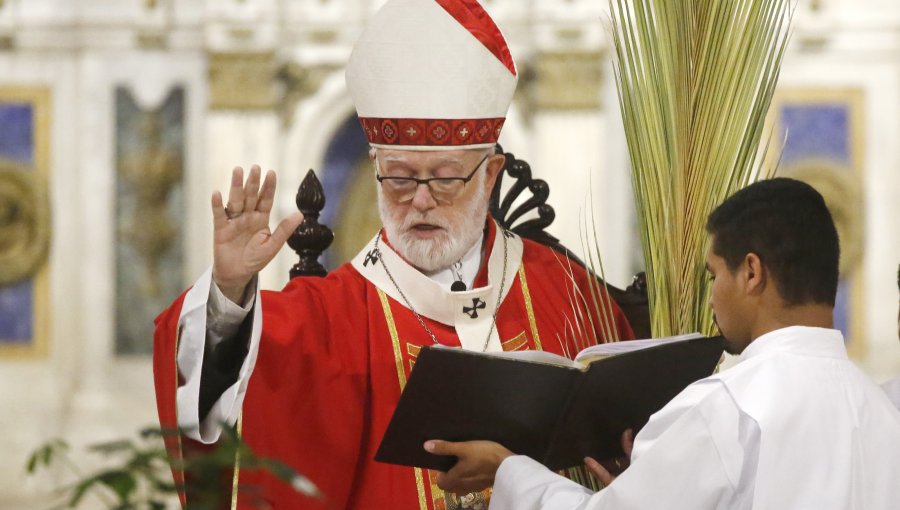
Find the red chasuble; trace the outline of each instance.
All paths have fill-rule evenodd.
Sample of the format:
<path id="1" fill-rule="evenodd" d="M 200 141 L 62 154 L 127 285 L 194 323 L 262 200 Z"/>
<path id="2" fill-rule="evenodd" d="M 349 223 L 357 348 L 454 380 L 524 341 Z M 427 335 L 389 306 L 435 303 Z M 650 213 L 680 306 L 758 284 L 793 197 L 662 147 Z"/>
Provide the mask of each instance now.
<path id="1" fill-rule="evenodd" d="M 433 344 L 432 339 L 402 300 L 396 300 L 361 273 L 367 269 L 360 264 L 345 264 L 324 278 L 295 278 L 281 292 L 261 292 L 263 322 L 259 353 L 243 405 L 241 435 L 258 455 L 276 457 L 310 478 L 328 498 L 325 502 L 308 499 L 269 475 L 243 471 L 238 466 L 237 483 L 261 485 L 264 499 L 277 509 L 336 508 L 359 509 L 385 508 L 406 510 L 486 508 L 489 491 L 460 498 L 437 488 L 435 473 L 421 469 L 377 463 L 372 459 L 421 347 Z M 573 320 L 571 271 L 580 288 L 588 296 L 586 272 L 549 248 L 513 236 L 522 256 L 508 270 L 510 283 L 496 315 L 496 326 L 502 350 L 539 349 L 573 357 L 582 347 L 565 325 Z M 178 321 L 183 297 L 158 317 L 153 356 L 160 419 L 165 428 L 176 424 L 175 400 L 177 380 L 175 361 Z M 442 345 L 461 345 L 454 327 L 423 317 Z M 621 339 L 634 337 L 622 311 L 612 303 L 616 328 Z M 170 452 L 176 457 L 189 438 L 169 441 Z M 491 221 L 486 252 L 491 254 L 496 230 Z M 474 286 L 485 286 L 488 277 L 483 268 Z M 237 508 L 251 508 L 237 490 Z"/>

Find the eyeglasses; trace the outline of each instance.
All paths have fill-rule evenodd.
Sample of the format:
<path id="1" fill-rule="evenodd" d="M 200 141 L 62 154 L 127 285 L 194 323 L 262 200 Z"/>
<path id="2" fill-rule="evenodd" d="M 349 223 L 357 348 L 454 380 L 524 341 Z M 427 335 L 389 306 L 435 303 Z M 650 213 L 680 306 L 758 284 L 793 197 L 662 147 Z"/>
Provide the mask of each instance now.
<path id="1" fill-rule="evenodd" d="M 436 202 L 449 203 L 460 194 L 464 187 L 472 178 L 489 156 L 485 156 L 466 177 L 436 177 L 421 179 L 413 177 L 383 176 L 376 172 L 376 178 L 386 192 L 396 201 L 402 203 L 412 200 L 417 190 L 419 185 L 426 185 Z"/>

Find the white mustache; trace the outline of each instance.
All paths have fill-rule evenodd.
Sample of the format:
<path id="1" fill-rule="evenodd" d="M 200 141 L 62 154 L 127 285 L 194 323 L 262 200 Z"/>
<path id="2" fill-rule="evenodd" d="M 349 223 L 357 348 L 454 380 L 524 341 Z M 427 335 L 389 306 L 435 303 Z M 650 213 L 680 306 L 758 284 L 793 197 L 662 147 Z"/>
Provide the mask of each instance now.
<path id="1" fill-rule="evenodd" d="M 400 229 L 403 232 L 407 232 L 415 226 L 423 223 L 435 226 L 448 231 L 450 227 L 449 221 L 443 218 L 439 218 L 435 217 L 429 218 L 427 214 L 417 214 L 416 217 L 408 217 L 404 219 Z"/>

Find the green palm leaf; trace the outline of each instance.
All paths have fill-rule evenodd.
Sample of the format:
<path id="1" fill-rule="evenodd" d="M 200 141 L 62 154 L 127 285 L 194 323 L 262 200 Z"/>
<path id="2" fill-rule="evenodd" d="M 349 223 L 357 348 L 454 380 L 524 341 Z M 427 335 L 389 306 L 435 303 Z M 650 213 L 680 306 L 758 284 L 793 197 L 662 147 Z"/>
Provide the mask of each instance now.
<path id="1" fill-rule="evenodd" d="M 760 148 L 766 114 L 770 105 L 789 36 L 791 11 L 790 0 L 610 0 L 614 51 L 614 67 L 632 170 L 632 177 L 647 274 L 653 336 L 659 337 L 695 331 L 710 333 L 715 329 L 707 303 L 709 284 L 703 267 L 708 242 L 705 230 L 706 217 L 713 208 L 733 192 L 767 173 L 762 167 L 766 147 Z"/>

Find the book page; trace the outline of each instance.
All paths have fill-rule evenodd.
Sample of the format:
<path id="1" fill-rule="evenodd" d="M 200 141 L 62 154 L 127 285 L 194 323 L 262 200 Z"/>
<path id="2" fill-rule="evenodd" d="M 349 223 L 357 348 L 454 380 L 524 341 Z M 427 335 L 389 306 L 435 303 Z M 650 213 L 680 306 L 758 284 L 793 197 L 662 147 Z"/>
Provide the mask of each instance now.
<path id="1" fill-rule="evenodd" d="M 659 345 L 704 337 L 699 333 L 690 333 L 686 334 L 669 337 L 613 342 L 595 345 L 582 350 L 574 359 L 580 364 L 588 364 L 594 361 L 619 354 L 647 348 Z"/>
<path id="2" fill-rule="evenodd" d="M 519 351 L 495 352 L 473 353 L 473 354 L 493 357 L 548 364 L 567 367 L 583 368 L 581 364 L 562 356 L 550 352 L 530 350 L 523 350 Z M 437 345 L 432 348 L 439 349 L 459 349 L 456 347 L 450 347 L 442 345 Z"/>

